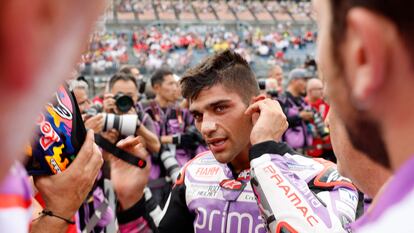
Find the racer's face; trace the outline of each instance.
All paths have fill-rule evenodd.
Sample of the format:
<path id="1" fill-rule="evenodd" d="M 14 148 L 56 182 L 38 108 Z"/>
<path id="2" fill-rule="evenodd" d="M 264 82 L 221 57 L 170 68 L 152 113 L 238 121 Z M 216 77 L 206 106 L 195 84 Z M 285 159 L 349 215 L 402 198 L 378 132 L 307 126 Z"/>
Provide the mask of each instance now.
<path id="1" fill-rule="evenodd" d="M 243 101 L 241 97 L 236 92 L 226 89 L 222 84 L 218 84 L 210 88 L 202 90 L 199 94 L 198 97 L 190 102 L 190 109 L 195 119 L 195 124 L 197 128 L 202 134 L 210 149 L 218 162 L 225 163 L 232 162 L 233 165 L 238 166 L 246 159 L 250 143 L 250 134 L 252 127 L 251 118 L 244 113 L 248 106 Z"/>
<path id="2" fill-rule="evenodd" d="M 318 36 L 317 50 L 319 67 L 326 84 L 326 95 L 330 100 L 332 106 L 337 106 L 338 115 L 343 121 L 351 142 L 358 149 L 364 152 L 376 161 L 387 167 L 389 166 L 389 161 L 378 123 L 370 116 L 368 112 L 361 109 L 360 104 L 353 96 L 352 92 L 357 89 L 354 84 L 354 90 L 353 89 L 351 83 L 361 77 L 356 77 L 356 67 L 352 64 L 354 55 L 350 49 L 344 48 L 351 45 L 354 41 L 349 41 L 347 36 L 341 44 L 333 42 L 331 34 L 332 28 L 336 25 L 332 25 L 332 16 L 330 8 L 330 1 L 313 0 L 313 5 L 316 12 L 319 31 Z M 338 56 L 334 56 L 333 51 L 338 51 Z"/>

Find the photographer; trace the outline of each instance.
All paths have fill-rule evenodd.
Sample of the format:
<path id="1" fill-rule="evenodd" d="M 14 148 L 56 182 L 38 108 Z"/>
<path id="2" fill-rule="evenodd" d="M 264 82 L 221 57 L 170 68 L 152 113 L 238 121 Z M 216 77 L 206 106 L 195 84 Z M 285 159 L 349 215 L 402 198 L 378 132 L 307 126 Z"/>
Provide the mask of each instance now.
<path id="1" fill-rule="evenodd" d="M 194 156 L 190 154 L 198 145 L 196 144 L 197 138 L 193 131 L 189 129 L 193 124 L 193 120 L 187 109 L 183 109 L 176 105 L 178 82 L 174 77 L 172 72 L 166 69 L 158 69 L 151 78 L 151 84 L 156 96 L 154 100 L 144 104 L 145 110 L 153 119 L 157 126 L 157 132 L 163 145 L 172 144 L 176 146 L 177 152 L 176 157 L 180 166 L 184 165 L 189 160 Z"/>
<path id="2" fill-rule="evenodd" d="M 114 143 L 122 136 L 136 135 L 142 136 L 145 141 L 147 150 L 153 153 L 157 153 L 160 148 L 160 144 L 154 132 L 154 123 L 148 114 L 140 111 L 135 107 L 138 100 L 138 87 L 135 78 L 130 75 L 122 73 L 116 73 L 108 82 L 109 92 L 104 95 L 103 109 L 107 114 L 104 115 L 105 119 L 103 130 L 104 131 L 103 135 Z"/>
<path id="3" fill-rule="evenodd" d="M 303 95 L 305 95 L 306 87 L 306 82 L 309 77 L 305 69 L 293 69 L 289 74 L 287 90 L 279 97 L 279 101 L 288 120 L 289 126 L 282 138 L 288 145 L 299 152 L 304 154 L 306 148 L 312 144 L 312 135 L 307 125 L 313 118 L 313 113 L 310 106 L 304 101 Z"/>
<path id="4" fill-rule="evenodd" d="M 170 177 L 174 183 L 180 168 L 195 155 L 195 150 L 199 147 L 199 143 L 202 139 L 193 126 L 193 120 L 187 109 L 181 108 L 177 103 L 178 82 L 171 71 L 166 69 L 160 69 L 155 72 L 151 78 L 151 84 L 156 96 L 154 100 L 141 103 L 143 107 L 152 118 L 156 125 L 156 131 L 162 146 L 162 151 L 160 151 L 160 159 L 152 159 L 153 166 L 149 185 L 158 203 L 163 206 L 169 194 L 171 183 L 166 181 L 166 177 Z"/>
<path id="5" fill-rule="evenodd" d="M 323 84 L 321 80 L 316 78 L 311 78 L 307 83 L 307 95 L 305 98 L 305 102 L 309 104 L 312 108 L 314 115 L 313 119 L 311 122 L 313 130 L 313 141 L 312 145 L 308 148 L 307 153 L 310 156 L 317 157 L 321 157 L 332 162 L 336 163 L 336 158 L 333 152 L 330 140 L 329 131 L 324 122 L 328 114 L 329 110 L 329 105 L 324 101 L 323 96 Z"/>
<path id="6" fill-rule="evenodd" d="M 139 70 L 136 66 L 126 65 L 122 67 L 119 72 L 122 73 L 129 75 L 131 75 L 135 78 L 138 85 L 138 101 L 146 100 L 147 98 L 146 93 L 145 95 L 146 84 L 146 80 L 145 80 L 143 75 L 139 73 L 141 72 Z"/>

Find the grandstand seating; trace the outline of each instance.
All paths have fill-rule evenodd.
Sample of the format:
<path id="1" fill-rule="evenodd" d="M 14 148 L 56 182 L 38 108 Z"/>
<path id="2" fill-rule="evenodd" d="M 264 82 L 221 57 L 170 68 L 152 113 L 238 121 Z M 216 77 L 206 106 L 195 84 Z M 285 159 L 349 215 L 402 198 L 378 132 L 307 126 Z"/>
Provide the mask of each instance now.
<path id="1" fill-rule="evenodd" d="M 189 67 L 194 65 L 207 55 L 224 48 L 232 48 L 239 52 L 249 60 L 251 65 L 258 77 L 266 76 L 269 68 L 276 63 L 282 65 L 286 71 L 303 63 L 307 55 L 314 56 L 315 50 L 314 38 L 316 38 L 314 16 L 309 1 L 271 1 L 215 0 L 209 1 L 173 0 L 112 0 L 112 4 L 108 7 L 104 17 L 106 25 L 106 33 L 96 34 L 91 38 L 91 44 L 88 50 L 82 55 L 83 59 L 79 66 L 80 71 L 85 75 L 106 76 L 111 74 L 124 64 L 134 64 L 140 68 L 143 75 L 150 75 L 153 70 L 160 65 L 168 65 L 178 74 L 182 73 Z"/>
<path id="2" fill-rule="evenodd" d="M 205 1 L 197 1 L 183 0 L 179 1 L 167 0 L 112 0 L 112 8 L 115 21 L 137 21 L 137 23 L 142 23 L 150 21 L 159 20 L 165 23 L 174 22 L 181 20 L 197 21 L 201 22 L 221 20 L 230 21 L 247 21 L 270 22 L 291 20 L 298 21 L 314 21 L 309 1 L 259 1 L 227 0 Z"/>

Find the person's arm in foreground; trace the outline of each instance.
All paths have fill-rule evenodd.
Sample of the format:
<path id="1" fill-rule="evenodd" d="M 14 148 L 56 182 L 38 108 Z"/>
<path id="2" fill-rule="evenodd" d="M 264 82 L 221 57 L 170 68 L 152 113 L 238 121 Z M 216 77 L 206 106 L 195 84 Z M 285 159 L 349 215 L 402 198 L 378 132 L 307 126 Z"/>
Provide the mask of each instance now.
<path id="1" fill-rule="evenodd" d="M 148 162 L 146 168 L 140 168 L 126 163 L 113 156 L 109 157 L 111 166 L 111 180 L 118 199 L 117 217 L 119 225 L 119 229 L 121 233 L 141 232 L 148 232 L 151 230 L 156 230 L 150 215 L 150 211 L 144 195 L 144 189 L 148 181 L 150 170 L 150 158 L 144 144 L 144 140 L 142 136 L 134 137 L 131 136 L 118 142 L 116 146 Z"/>
<path id="2" fill-rule="evenodd" d="M 140 127 L 137 129 L 136 134 L 142 136 L 145 140 L 147 149 L 151 152 L 154 153 L 158 153 L 160 149 L 161 145 L 158 138 L 155 133 L 155 131 L 153 128 L 154 123 L 153 123 L 152 119 L 148 116 L 146 116 L 145 122 L 142 122 Z"/>
<path id="3" fill-rule="evenodd" d="M 90 191 L 98 175 L 103 162 L 102 156 L 100 150 L 94 142 L 94 135 L 92 130 L 89 130 L 84 143 L 76 158 L 73 162 L 64 172 L 50 176 L 46 176 L 34 177 L 34 183 L 37 189 L 40 193 L 45 203 L 45 210 L 51 210 L 53 214 L 69 220 L 71 220 Z M 40 232 L 45 233 L 53 233 L 66 232 L 69 223 L 63 220 L 53 216 L 42 215 L 31 223 L 31 233 L 36 233 Z"/>
<path id="4" fill-rule="evenodd" d="M 291 233 L 298 232 L 316 233 L 333 232 L 347 232 L 344 228 L 346 224 L 355 219 L 356 205 L 358 201 L 358 194 L 352 184 L 338 174 L 333 164 L 318 162 L 295 154 L 286 144 L 280 143 L 280 139 L 287 126 L 287 122 L 282 110 L 277 102 L 267 99 L 258 101 L 245 112 L 251 114 L 254 126 L 251 133 L 251 141 L 252 147 L 250 151 L 252 186 L 256 195 L 259 207 L 268 227 L 269 232 L 287 232 Z M 307 182 L 304 177 L 314 178 Z M 309 176 L 309 172 L 313 172 L 315 177 Z M 306 166 L 319 168 L 318 169 L 306 168 Z M 323 182 L 325 175 L 328 181 Z M 276 127 L 266 127 L 272 124 Z M 292 169 L 291 164 L 295 163 Z M 304 161 L 299 163 L 296 161 Z"/>

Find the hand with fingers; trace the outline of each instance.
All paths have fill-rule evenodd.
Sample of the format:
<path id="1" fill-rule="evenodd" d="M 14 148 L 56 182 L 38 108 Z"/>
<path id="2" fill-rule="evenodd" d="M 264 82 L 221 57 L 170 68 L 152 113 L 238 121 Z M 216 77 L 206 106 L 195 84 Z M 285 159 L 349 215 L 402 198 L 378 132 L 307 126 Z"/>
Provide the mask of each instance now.
<path id="1" fill-rule="evenodd" d="M 102 130 L 104 126 L 105 118 L 104 120 L 103 114 L 98 114 L 96 115 L 91 117 L 86 120 L 85 121 L 84 123 L 86 128 L 88 129 L 92 129 L 95 133 L 100 133 Z"/>
<path id="2" fill-rule="evenodd" d="M 107 113 L 114 113 L 114 112 L 116 108 L 115 102 L 114 95 L 110 93 L 106 93 L 104 94 L 103 107 L 103 111 Z"/>
<path id="3" fill-rule="evenodd" d="M 311 121 L 313 118 L 313 113 L 310 111 L 304 111 L 306 110 L 302 111 L 299 113 L 299 117 L 304 120 L 307 121 Z"/>
<path id="4" fill-rule="evenodd" d="M 84 143 L 75 159 L 65 171 L 55 175 L 49 176 L 40 176 L 34 177 L 34 184 L 41 195 L 45 203 L 45 208 L 51 211 L 57 215 L 61 216 L 67 219 L 71 219 L 83 202 L 92 188 L 101 168 L 103 161 L 101 153 L 94 141 L 94 134 L 92 130 L 89 130 Z"/>
<path id="5" fill-rule="evenodd" d="M 110 129 L 106 131 L 101 133 L 101 136 L 108 140 L 109 141 L 114 144 L 118 141 L 120 135 L 119 131 L 118 131 L 115 129 Z"/>
<path id="6" fill-rule="evenodd" d="M 245 112 L 245 114 L 251 115 L 253 126 L 250 136 L 250 140 L 252 145 L 271 140 L 277 141 L 277 142 L 281 140 L 283 134 L 288 127 L 287 119 L 280 105 L 277 101 L 267 98 L 263 96 L 259 96 L 254 99 L 254 103 L 249 106 Z"/>
<path id="7" fill-rule="evenodd" d="M 144 193 L 144 189 L 148 181 L 150 170 L 150 165 L 149 154 L 145 148 L 142 137 L 134 137 L 130 136 L 118 142 L 117 147 L 142 159 L 147 161 L 147 165 L 143 169 L 125 162 L 113 156 L 110 157 L 111 179 L 116 194 L 123 210 L 128 209 L 138 202 L 142 197 Z"/>

